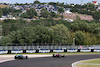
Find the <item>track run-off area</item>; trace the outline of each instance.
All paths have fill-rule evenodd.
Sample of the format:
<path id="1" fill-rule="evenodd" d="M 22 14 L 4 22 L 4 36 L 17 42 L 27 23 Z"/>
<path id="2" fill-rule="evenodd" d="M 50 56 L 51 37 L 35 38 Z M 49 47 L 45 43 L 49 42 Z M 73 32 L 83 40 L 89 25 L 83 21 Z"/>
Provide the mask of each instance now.
<path id="1" fill-rule="evenodd" d="M 71 66 L 72 64 L 73 63 L 77 61 L 91 59 L 100 58 L 100 54 L 92 54 L 90 55 L 66 55 L 66 57 L 64 58 L 53 58 L 52 55 L 26 55 L 29 56 L 29 59 L 22 59 L 14 60 L 14 55 L 11 55 L 9 58 L 9 55 L 0 55 L 0 67 L 73 67 Z M 9 61 L 6 61 L 7 60 Z"/>

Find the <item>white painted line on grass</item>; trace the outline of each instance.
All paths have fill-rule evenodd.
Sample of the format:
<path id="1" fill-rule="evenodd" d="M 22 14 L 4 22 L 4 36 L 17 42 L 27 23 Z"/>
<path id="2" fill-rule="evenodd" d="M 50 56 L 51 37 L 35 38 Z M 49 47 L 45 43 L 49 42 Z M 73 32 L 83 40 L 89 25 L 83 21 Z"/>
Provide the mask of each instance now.
<path id="1" fill-rule="evenodd" d="M 0 60 L 0 64 L 1 63 L 14 60 L 15 59 L 8 59 L 4 60 Z"/>
<path id="2" fill-rule="evenodd" d="M 91 60 L 100 59 L 100 58 L 94 58 L 96 59 L 91 59 L 83 60 L 77 61 L 71 64 L 73 65 L 70 66 L 74 67 L 77 67 L 77 64 L 81 62 Z"/>

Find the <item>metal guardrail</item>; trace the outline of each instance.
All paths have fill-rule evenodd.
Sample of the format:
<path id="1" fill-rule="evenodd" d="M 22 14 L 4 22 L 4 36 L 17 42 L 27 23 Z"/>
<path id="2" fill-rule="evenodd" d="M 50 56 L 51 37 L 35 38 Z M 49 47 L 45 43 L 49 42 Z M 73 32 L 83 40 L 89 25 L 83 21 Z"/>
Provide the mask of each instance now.
<path id="1" fill-rule="evenodd" d="M 8 54 L 12 53 L 16 54 L 21 53 L 46 53 L 55 52 L 59 53 L 64 52 L 72 52 L 70 53 L 75 52 L 100 52 L 100 50 L 93 50 L 95 49 L 87 50 L 89 49 L 85 50 L 81 49 L 74 50 L 70 49 L 71 50 L 63 49 L 58 49 L 60 50 L 56 49 L 54 50 L 52 49 L 48 50 L 50 49 L 46 50 L 48 49 L 40 50 L 42 49 L 38 50 L 0 50 L 0 54 Z"/>

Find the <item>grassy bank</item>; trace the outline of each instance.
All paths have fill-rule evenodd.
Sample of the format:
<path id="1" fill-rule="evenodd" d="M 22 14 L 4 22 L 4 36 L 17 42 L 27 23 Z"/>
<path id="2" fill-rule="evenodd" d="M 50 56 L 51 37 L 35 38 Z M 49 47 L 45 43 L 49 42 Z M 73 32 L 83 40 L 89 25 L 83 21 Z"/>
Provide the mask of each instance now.
<path id="1" fill-rule="evenodd" d="M 94 60 L 89 60 L 83 61 L 78 64 L 77 63 L 77 67 L 100 67 L 100 59 L 92 59 Z"/>

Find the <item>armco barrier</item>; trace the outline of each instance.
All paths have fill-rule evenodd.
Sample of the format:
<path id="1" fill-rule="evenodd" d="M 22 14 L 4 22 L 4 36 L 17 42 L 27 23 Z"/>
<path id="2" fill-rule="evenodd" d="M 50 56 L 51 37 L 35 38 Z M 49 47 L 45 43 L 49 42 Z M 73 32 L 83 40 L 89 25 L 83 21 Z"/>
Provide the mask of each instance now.
<path id="1" fill-rule="evenodd" d="M 41 49 L 40 51 L 39 49 L 39 53 L 49 53 L 51 51 L 47 49 Z"/>
<path id="2" fill-rule="evenodd" d="M 96 50 L 93 51 L 95 52 L 100 52 L 100 49 L 96 49 Z"/>
<path id="3" fill-rule="evenodd" d="M 35 50 L 26 50 L 26 53 L 35 53 L 37 51 Z"/>
<path id="4" fill-rule="evenodd" d="M 17 53 L 15 54 L 20 53 L 43 53 L 56 52 L 60 53 L 61 52 L 100 52 L 100 49 L 68 49 L 70 50 L 66 49 L 53 49 L 55 50 L 51 49 L 40 49 L 36 50 L 30 49 L 32 50 L 0 50 L 0 54 L 6 54 Z"/>
<path id="5" fill-rule="evenodd" d="M 64 50 L 60 49 L 55 49 L 57 50 L 53 50 L 53 52 L 64 52 Z"/>
<path id="6" fill-rule="evenodd" d="M 84 52 L 91 52 L 91 50 L 89 49 L 82 49 L 79 51 Z"/>
<path id="7" fill-rule="evenodd" d="M 23 50 L 12 50 L 11 53 L 15 53 L 15 54 L 19 53 L 23 53 Z"/>
<path id="8" fill-rule="evenodd" d="M 0 50 L 0 54 L 7 54 L 8 51 L 4 50 Z"/>
<path id="9" fill-rule="evenodd" d="M 67 52 L 77 52 L 77 50 L 75 49 L 71 49 L 67 50 Z"/>

